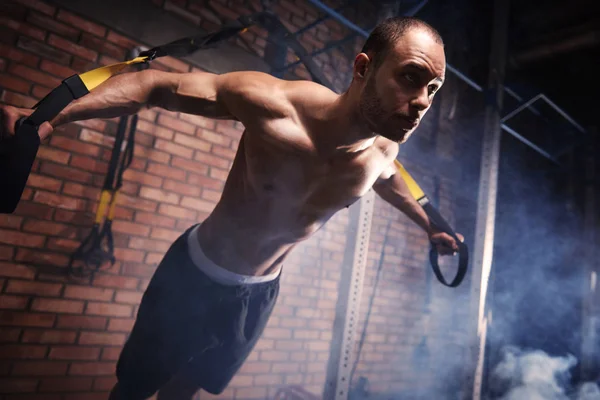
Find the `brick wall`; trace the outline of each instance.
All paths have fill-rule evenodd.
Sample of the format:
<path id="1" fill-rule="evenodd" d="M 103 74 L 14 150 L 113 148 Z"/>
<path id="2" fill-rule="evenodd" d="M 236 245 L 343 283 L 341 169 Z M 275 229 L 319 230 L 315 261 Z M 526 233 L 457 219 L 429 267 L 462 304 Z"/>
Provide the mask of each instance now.
<path id="1" fill-rule="evenodd" d="M 117 120 L 94 120 L 70 124 L 58 129 L 40 151 L 22 200 L 15 215 L 0 216 L 0 394 L 5 398 L 58 399 L 103 399 L 114 383 L 114 365 L 133 323 L 143 291 L 169 244 L 186 228 L 206 217 L 219 197 L 242 132 L 242 125 L 153 109 L 139 113 L 135 160 L 125 175 L 114 226 L 117 263 L 84 279 L 65 275 L 69 256 L 90 231 L 114 139 Z M 280 301 L 261 341 L 228 389 L 218 399 L 268 399 L 283 385 L 298 384 L 320 396 L 326 379 L 340 279 L 346 244 L 355 239 L 348 232 L 349 214 L 346 209 L 337 214 L 315 237 L 298 248 L 288 260 L 283 277 Z M 140 43 L 113 30 L 44 1 L 18 0 L 0 3 L 0 102 L 29 108 L 68 75 L 124 59 L 127 51 Z M 406 358 L 419 342 L 423 328 L 421 308 L 426 291 L 426 237 L 411 223 L 378 199 L 362 308 L 365 312 L 373 286 L 386 220 L 394 218 L 384 265 L 357 374 L 368 376 L 376 393 L 413 388 L 416 374 Z M 251 12 L 245 1 L 153 1 L 156 7 L 205 29 L 213 29 L 226 19 Z M 302 0 L 278 1 L 273 7 L 291 31 L 295 31 L 318 18 L 318 12 Z M 337 90 L 344 90 L 352 61 L 339 50 L 326 52 L 315 58 Z M 330 21 L 304 33 L 299 39 L 309 53 L 348 34 L 343 27 Z M 254 27 L 232 42 L 262 57 L 267 33 Z M 168 56 L 154 61 L 150 67 L 173 71 L 190 71 L 196 68 Z M 308 78 L 305 68 L 299 66 L 285 74 L 289 79 Z M 436 301 L 449 308 L 448 293 L 436 295 Z M 347 51 L 354 52 L 362 43 L 357 39 L 348 43 Z M 427 179 L 426 168 L 415 174 L 421 183 Z M 256 0 L 247 4 L 257 10 L 260 6 Z M 443 206 L 449 210 L 450 196 Z M 201 399 L 215 398 L 203 393 Z M 290 53 L 288 62 L 296 61 Z"/>

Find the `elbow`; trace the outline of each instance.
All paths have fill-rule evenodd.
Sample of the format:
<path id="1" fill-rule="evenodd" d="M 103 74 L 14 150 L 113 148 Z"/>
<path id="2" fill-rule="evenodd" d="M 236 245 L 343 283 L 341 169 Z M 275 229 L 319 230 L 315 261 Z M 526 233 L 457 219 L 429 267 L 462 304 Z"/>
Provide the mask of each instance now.
<path id="1" fill-rule="evenodd" d="M 174 107 L 173 102 L 176 98 L 175 94 L 177 85 L 173 80 L 170 75 L 174 75 L 162 71 L 152 70 L 146 70 L 139 72 L 139 86 L 146 95 L 142 105 L 148 108 L 157 107 L 169 110 Z"/>

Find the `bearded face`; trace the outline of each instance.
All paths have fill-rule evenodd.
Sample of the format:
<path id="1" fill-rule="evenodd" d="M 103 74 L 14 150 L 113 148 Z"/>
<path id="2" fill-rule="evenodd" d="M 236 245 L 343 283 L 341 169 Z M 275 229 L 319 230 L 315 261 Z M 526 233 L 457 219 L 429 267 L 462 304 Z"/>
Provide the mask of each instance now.
<path id="1" fill-rule="evenodd" d="M 374 134 L 382 136 L 390 140 L 401 143 L 405 142 L 418 126 L 422 118 L 430 107 L 435 94 L 442 84 L 445 70 L 445 58 L 443 47 L 422 31 L 414 29 L 403 36 L 387 53 L 379 64 L 375 65 L 373 60 L 367 58 L 364 76 L 359 101 L 359 111 L 362 118 Z"/>

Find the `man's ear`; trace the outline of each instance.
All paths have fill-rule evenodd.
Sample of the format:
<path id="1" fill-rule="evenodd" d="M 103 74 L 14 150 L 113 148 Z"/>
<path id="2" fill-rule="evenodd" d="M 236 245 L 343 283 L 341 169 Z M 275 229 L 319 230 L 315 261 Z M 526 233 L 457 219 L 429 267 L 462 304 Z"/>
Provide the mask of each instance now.
<path id="1" fill-rule="evenodd" d="M 354 68 L 353 73 L 354 79 L 359 80 L 364 80 L 366 77 L 368 69 L 371 63 L 371 60 L 367 54 L 363 53 L 359 53 L 355 58 L 354 63 Z"/>

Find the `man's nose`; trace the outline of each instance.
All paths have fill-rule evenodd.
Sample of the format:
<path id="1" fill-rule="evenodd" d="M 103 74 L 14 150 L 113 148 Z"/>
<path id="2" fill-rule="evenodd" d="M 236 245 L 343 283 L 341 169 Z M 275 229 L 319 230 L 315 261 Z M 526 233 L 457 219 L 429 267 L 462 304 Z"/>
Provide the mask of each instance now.
<path id="1" fill-rule="evenodd" d="M 431 104 L 431 101 L 427 87 L 423 87 L 417 92 L 415 97 L 412 100 L 411 105 L 419 110 L 419 111 L 423 111 L 429 108 Z"/>

